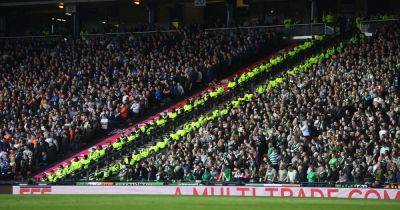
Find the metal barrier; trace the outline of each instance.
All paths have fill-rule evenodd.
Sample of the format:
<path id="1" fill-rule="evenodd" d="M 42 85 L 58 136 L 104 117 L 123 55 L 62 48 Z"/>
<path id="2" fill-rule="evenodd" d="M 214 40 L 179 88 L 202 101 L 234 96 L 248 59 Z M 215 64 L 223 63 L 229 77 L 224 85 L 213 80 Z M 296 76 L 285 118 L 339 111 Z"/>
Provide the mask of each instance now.
<path id="1" fill-rule="evenodd" d="M 329 31 L 324 23 L 318 23 L 314 24 L 295 24 L 287 26 L 283 25 L 259 26 L 240 27 L 210 28 L 204 30 L 210 32 L 220 31 L 221 32 L 229 32 L 239 30 L 252 30 L 257 29 L 265 31 L 281 33 L 285 36 L 291 37 L 294 36 L 302 36 L 325 35 Z M 177 32 L 180 30 L 151 30 L 153 31 L 133 32 L 117 32 L 113 33 L 95 34 L 87 34 L 84 36 L 114 35 L 137 34 L 143 34 L 164 33 L 168 33 Z"/>
<path id="2" fill-rule="evenodd" d="M 326 24 L 322 23 L 316 23 L 314 24 L 304 24 L 282 25 L 258 26 L 241 27 L 219 28 L 209 28 L 204 30 L 211 32 L 215 31 L 230 32 L 230 31 L 252 29 L 258 29 L 271 32 L 281 33 L 285 36 L 289 37 L 298 36 L 305 36 L 322 35 L 331 34 L 329 28 L 327 28 Z M 124 32 L 102 33 L 86 34 L 82 36 L 94 36 L 113 35 L 142 34 L 167 33 L 177 32 L 180 30 L 150 30 L 152 31 L 130 32 Z M 12 39 L 35 38 L 58 37 L 63 37 L 63 35 L 50 35 L 46 36 L 18 36 L 4 37 L 0 37 L 0 39 Z"/>
<path id="3" fill-rule="evenodd" d="M 219 30 L 224 31 L 240 30 L 253 29 L 258 29 L 266 31 L 282 33 L 285 36 L 291 37 L 296 36 L 306 36 L 321 35 L 325 35 L 327 31 L 326 29 L 326 25 L 323 23 L 317 23 L 315 24 L 304 24 L 282 25 L 260 26 L 239 27 L 229 28 L 216 28 L 204 29 L 207 31 L 215 31 Z"/>
<path id="4" fill-rule="evenodd" d="M 372 34 L 374 32 L 379 28 L 385 25 L 392 24 L 398 24 L 400 23 L 400 19 L 389 19 L 385 20 L 375 20 L 361 21 L 359 27 L 362 33 L 368 33 Z"/>
<path id="5" fill-rule="evenodd" d="M 16 36 L 4 37 L 0 37 L 0 39 L 22 39 L 37 38 L 59 38 L 64 36 L 61 35 L 40 35 L 36 36 Z"/>

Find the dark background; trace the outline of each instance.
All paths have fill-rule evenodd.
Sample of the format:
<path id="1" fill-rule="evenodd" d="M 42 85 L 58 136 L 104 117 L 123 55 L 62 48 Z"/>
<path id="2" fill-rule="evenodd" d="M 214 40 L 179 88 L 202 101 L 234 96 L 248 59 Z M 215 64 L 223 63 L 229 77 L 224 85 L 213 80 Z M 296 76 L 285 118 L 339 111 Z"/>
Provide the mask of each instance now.
<path id="1" fill-rule="evenodd" d="M 270 20 L 271 24 L 281 24 L 283 19 L 289 17 L 294 19 L 301 23 L 311 23 L 311 0 L 207 0 L 206 7 L 194 7 L 194 0 L 139 0 L 139 5 L 134 4 L 133 0 L 6 0 L 0 0 L 0 36 L 33 35 L 43 35 L 43 31 L 49 34 L 73 34 L 74 15 L 66 15 L 65 8 L 67 4 L 75 4 L 77 9 L 75 25 L 77 31 L 87 31 L 92 33 L 115 32 L 120 32 L 136 30 L 144 30 L 140 26 L 149 22 L 148 7 L 151 3 L 154 7 L 154 23 L 159 26 L 169 27 L 173 24 L 203 24 L 209 27 L 226 23 L 227 10 L 226 1 L 233 2 L 234 21 L 236 25 L 245 21 L 262 17 Z M 315 5 L 315 22 L 320 22 L 323 14 L 329 12 L 346 16 L 365 16 L 382 12 L 389 13 L 399 13 L 400 0 L 314 0 Z M 64 8 L 59 8 L 59 3 L 64 3 Z"/>

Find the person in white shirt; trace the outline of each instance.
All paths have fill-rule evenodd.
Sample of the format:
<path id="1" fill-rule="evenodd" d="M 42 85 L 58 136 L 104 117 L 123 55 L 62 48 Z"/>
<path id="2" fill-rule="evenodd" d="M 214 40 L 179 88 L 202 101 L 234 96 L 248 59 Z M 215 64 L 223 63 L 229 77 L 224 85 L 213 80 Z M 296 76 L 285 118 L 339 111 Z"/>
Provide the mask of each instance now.
<path id="1" fill-rule="evenodd" d="M 139 103 L 136 101 L 134 101 L 131 106 L 130 109 L 131 109 L 133 113 L 138 114 L 140 110 L 140 103 Z"/>
<path id="2" fill-rule="evenodd" d="M 293 169 L 294 168 L 290 165 L 288 168 L 287 177 L 287 182 L 292 183 L 296 183 L 297 181 L 297 171 Z"/>
<path id="3" fill-rule="evenodd" d="M 308 123 L 307 121 L 303 121 L 303 124 L 301 128 L 301 131 L 304 137 L 309 137 L 310 135 L 310 133 Z"/>
<path id="4" fill-rule="evenodd" d="M 288 172 L 286 168 L 285 169 L 285 164 L 282 162 L 281 162 L 279 167 L 278 174 L 278 181 L 281 182 L 287 182 L 287 174 Z"/>
<path id="5" fill-rule="evenodd" d="M 387 135 L 388 131 L 385 127 L 385 125 L 381 125 L 380 127 L 379 136 L 380 140 L 383 140 L 385 137 Z"/>

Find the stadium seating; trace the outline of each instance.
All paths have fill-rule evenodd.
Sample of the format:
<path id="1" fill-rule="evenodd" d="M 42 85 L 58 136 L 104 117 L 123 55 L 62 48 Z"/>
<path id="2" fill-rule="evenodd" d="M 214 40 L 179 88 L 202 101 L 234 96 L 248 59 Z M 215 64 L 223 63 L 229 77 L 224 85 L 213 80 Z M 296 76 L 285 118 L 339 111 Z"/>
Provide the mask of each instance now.
<path id="1" fill-rule="evenodd" d="M 0 79 L 0 128 L 1 142 L 0 149 L 2 161 L 1 177 L 18 178 L 27 177 L 38 168 L 45 167 L 64 155 L 77 150 L 83 145 L 89 145 L 92 138 L 98 134 L 104 135 L 116 127 L 119 122 L 123 122 L 132 117 L 136 118 L 140 115 L 144 115 L 151 109 L 157 109 L 162 105 L 185 96 L 193 90 L 212 81 L 219 75 L 225 74 L 232 69 L 222 69 L 239 61 L 243 62 L 250 57 L 256 57 L 257 53 L 267 49 L 267 41 L 273 38 L 273 34 L 260 30 L 238 30 L 220 33 L 194 29 L 183 29 L 172 33 L 155 33 L 143 35 L 132 35 L 83 37 L 79 39 L 49 38 L 1 40 Z M 165 123 L 161 118 L 156 124 L 160 126 Z M 133 141 L 131 136 L 127 141 Z"/>
<path id="2" fill-rule="evenodd" d="M 399 26 L 389 28 L 383 27 L 371 37 L 356 34 L 350 39 L 330 42 L 319 36 L 281 53 L 228 81 L 187 101 L 182 107 L 163 113 L 107 145 L 90 148 L 87 156 L 76 158 L 43 176 L 41 180 L 53 183 L 80 180 L 200 181 L 204 183 L 215 182 L 325 183 L 360 183 L 375 186 L 400 182 L 400 124 L 399 111 L 400 77 Z M 53 38 L 33 40 L 2 41 L 0 97 L 1 141 L 0 147 L 1 177 L 24 178 L 38 167 L 43 167 L 72 150 L 77 150 L 86 136 L 114 128 L 116 123 L 143 114 L 149 109 L 182 97 L 188 92 L 210 82 L 234 63 L 239 64 L 244 58 L 253 57 L 266 46 L 271 35 L 263 31 L 241 30 L 222 33 L 189 29 L 176 32 L 145 35 L 85 37 L 75 40 Z M 318 53 L 310 56 L 309 52 Z"/>
<path id="3" fill-rule="evenodd" d="M 264 84 L 257 87 L 251 93 L 244 91 L 232 101 L 226 101 L 224 107 L 216 109 L 184 124 L 169 137 L 124 160 L 116 158 L 106 166 L 96 169 L 91 175 L 92 179 L 169 180 L 191 181 L 200 180 L 204 182 L 215 181 L 240 181 L 294 183 L 302 182 L 359 183 L 367 183 L 373 186 L 380 186 L 384 183 L 400 183 L 400 169 L 399 142 L 400 134 L 399 101 L 398 96 L 400 92 L 399 75 L 400 69 L 399 27 L 390 27 L 377 32 L 373 37 L 355 36 L 348 41 L 339 43 L 317 55 L 309 58 L 303 63 Z M 246 73 L 245 81 L 254 75 Z"/>
<path id="4" fill-rule="evenodd" d="M 139 138 L 142 135 L 149 134 L 151 131 L 162 128 L 166 123 L 171 123 L 172 119 L 168 119 L 172 114 L 175 118 L 181 113 L 190 111 L 193 108 L 198 108 L 208 102 L 207 98 L 217 98 L 221 96 L 226 92 L 228 92 L 236 87 L 240 87 L 249 82 L 256 76 L 260 76 L 260 74 L 270 71 L 275 66 L 298 55 L 302 52 L 305 51 L 313 46 L 315 41 L 308 41 L 295 47 L 281 56 L 277 56 L 273 58 L 267 63 L 256 67 L 250 71 L 242 74 L 241 76 L 236 78 L 227 84 L 226 89 L 220 87 L 215 90 L 203 95 L 198 99 L 183 107 L 183 111 L 178 110 L 171 113 L 167 113 L 163 119 L 159 119 L 154 122 L 150 122 L 149 125 L 145 125 L 132 132 L 131 135 L 121 137 L 115 145 L 110 146 L 107 151 L 110 153 L 117 150 L 116 144 L 119 149 L 124 145 Z M 148 155 L 166 147 L 171 140 L 176 141 L 191 131 L 192 129 L 197 128 L 206 122 L 218 117 L 218 111 L 213 111 L 213 117 L 204 118 L 200 117 L 197 121 L 187 123 L 179 130 L 174 133 L 172 133 L 161 141 L 152 146 L 141 151 L 137 154 L 133 154 L 130 160 L 128 159 L 124 160 L 125 164 L 133 165 L 142 159 L 148 157 Z M 71 174 L 80 168 L 84 168 L 88 162 L 87 160 L 91 160 L 94 158 L 90 158 L 91 154 L 97 154 L 99 150 L 93 150 L 90 154 L 88 159 L 86 157 L 79 162 L 73 165 L 80 164 L 80 167 L 71 169 L 74 162 L 67 166 L 63 166 L 62 168 L 48 176 L 49 180 L 54 182 L 61 179 Z M 105 172 L 105 178 L 112 174 L 113 169 L 115 173 L 120 167 L 119 163 L 108 168 Z M 240 100 L 232 103 L 240 103 L 240 101 L 249 99 L 240 99 Z M 316 41 L 321 41 L 323 37 L 318 37 Z M 98 162 L 98 157 L 95 161 L 88 161 L 94 163 Z M 162 123 L 157 124 L 157 121 L 162 121 Z M 101 149 L 104 151 L 107 149 L 103 148 Z M 104 152 L 102 156 L 106 156 Z M 97 155 L 92 156 L 97 158 Z"/>

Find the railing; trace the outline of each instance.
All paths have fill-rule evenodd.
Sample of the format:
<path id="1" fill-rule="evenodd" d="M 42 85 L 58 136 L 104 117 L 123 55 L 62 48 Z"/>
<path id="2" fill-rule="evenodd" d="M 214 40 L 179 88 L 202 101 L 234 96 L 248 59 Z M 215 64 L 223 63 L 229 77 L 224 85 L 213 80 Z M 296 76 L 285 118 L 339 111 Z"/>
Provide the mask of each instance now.
<path id="1" fill-rule="evenodd" d="M 263 29 L 267 31 L 276 32 L 280 32 L 284 34 L 286 36 L 305 36 L 318 35 L 322 35 L 326 34 L 326 29 L 325 31 L 326 25 L 323 23 L 318 23 L 314 24 L 304 24 L 282 25 L 260 26 L 239 27 L 229 28 L 214 28 L 204 29 L 207 31 L 225 30 L 226 31 L 241 29 L 241 30 L 250 29 Z"/>
<path id="2" fill-rule="evenodd" d="M 36 35 L 34 36 L 6 36 L 0 37 L 0 39 L 22 39 L 37 38 L 56 38 L 58 37 L 59 38 L 64 36 L 60 35 Z"/>
<path id="3" fill-rule="evenodd" d="M 400 183 L 383 183 L 379 185 L 372 185 L 371 183 L 337 182 L 297 182 L 293 183 L 285 182 L 266 182 L 262 181 L 260 182 L 250 179 L 246 181 L 244 180 L 235 180 L 227 182 L 217 181 L 204 181 L 200 180 L 194 181 L 152 181 L 142 180 L 120 181 L 104 181 L 100 182 L 96 181 L 86 181 L 68 182 L 58 183 L 58 185 L 81 186 L 238 186 L 261 187 L 283 186 L 290 187 L 309 187 L 350 188 L 371 188 L 400 189 Z M 47 185 L 47 183 L 5 183 L 1 184 L 0 185 Z"/>
<path id="4" fill-rule="evenodd" d="M 322 35 L 331 34 L 329 28 L 327 28 L 326 24 L 322 23 L 316 23 L 314 24 L 304 24 L 282 25 L 258 26 L 241 27 L 219 28 L 209 28 L 204 30 L 209 32 L 216 31 L 224 31 L 228 32 L 236 30 L 257 29 L 273 32 L 280 33 L 287 37 L 300 36 L 305 36 Z M 85 36 L 93 36 L 114 35 L 141 34 L 166 33 L 170 33 L 180 31 L 178 30 L 150 30 L 152 31 L 130 32 L 124 32 L 102 33 L 94 33 L 82 35 Z M 12 39 L 33 38 L 59 37 L 63 35 L 48 35 L 46 36 L 20 36 L 0 37 L 0 39 Z"/>
<path id="5" fill-rule="evenodd" d="M 373 20 L 361 21 L 359 26 L 362 33 L 372 33 L 376 31 L 376 29 L 377 29 L 385 25 L 392 24 L 398 24 L 400 23 L 400 19 L 389 19 L 385 20 Z"/>
<path id="6" fill-rule="evenodd" d="M 150 31 L 144 31 L 126 32 L 120 32 L 102 33 L 92 33 L 82 35 L 84 36 L 94 36 L 111 35 L 118 35 L 135 34 L 145 34 L 162 33 L 169 33 L 178 32 L 178 30 L 152 30 Z"/>
<path id="7" fill-rule="evenodd" d="M 256 29 L 273 32 L 279 32 L 286 36 L 304 36 L 321 35 L 325 35 L 327 30 L 326 29 L 326 25 L 323 23 L 318 23 L 314 24 L 295 24 L 286 26 L 284 25 L 257 26 L 241 27 L 217 28 L 209 28 L 204 30 L 210 32 L 217 31 L 228 32 L 237 30 Z M 142 34 L 163 33 L 167 33 L 176 32 L 179 30 L 161 30 L 159 31 L 155 30 L 150 31 L 140 32 L 127 32 L 107 33 L 104 34 L 108 35 L 113 35 L 134 34 Z M 87 34 L 88 36 L 104 35 L 102 34 Z"/>

